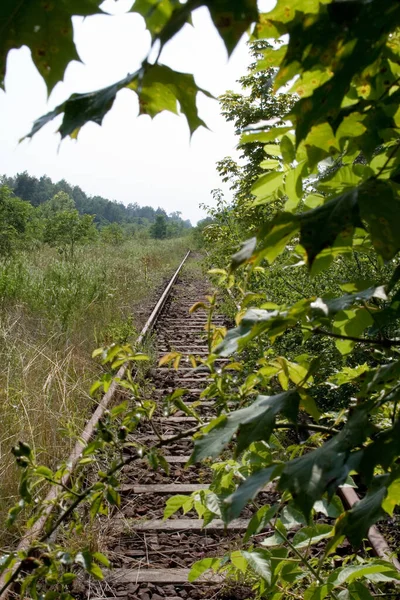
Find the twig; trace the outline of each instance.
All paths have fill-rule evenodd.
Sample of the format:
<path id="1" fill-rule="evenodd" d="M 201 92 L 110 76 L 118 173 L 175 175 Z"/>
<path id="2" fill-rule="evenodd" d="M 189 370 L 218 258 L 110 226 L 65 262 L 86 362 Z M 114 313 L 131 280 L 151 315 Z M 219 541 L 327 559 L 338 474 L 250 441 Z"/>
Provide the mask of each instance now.
<path id="1" fill-rule="evenodd" d="M 300 424 L 284 423 L 275 423 L 274 428 L 279 429 L 303 429 L 329 434 L 337 434 L 341 432 L 336 429 L 324 426 L 317 425 L 311 424 L 306 424 L 298 423 Z"/>
<path id="2" fill-rule="evenodd" d="M 386 339 L 381 340 L 366 338 L 361 338 L 353 336 L 348 336 L 331 332 L 318 327 L 313 329 L 302 327 L 305 329 L 316 335 L 322 335 L 333 338 L 338 339 L 346 340 L 369 345 L 373 345 L 380 346 L 388 348 L 395 346 L 400 346 L 400 340 L 396 340 Z"/>
<path id="3" fill-rule="evenodd" d="M 97 482 L 88 487 L 79 494 L 75 494 L 76 498 L 72 503 L 60 516 L 49 530 L 38 539 L 40 543 L 46 542 L 55 532 L 60 526 L 73 512 L 85 498 L 89 496 Z M 181 432 L 167 439 L 162 438 L 148 450 L 150 452 L 154 449 L 161 448 L 181 439 L 190 437 L 199 430 L 202 425 L 198 425 L 194 427 Z M 139 454 L 128 457 L 121 461 L 108 471 L 105 480 L 109 478 L 124 467 L 141 458 Z M 8 580 L 0 590 L 0 596 L 15 582 L 23 568 L 23 561 L 21 561 Z"/>

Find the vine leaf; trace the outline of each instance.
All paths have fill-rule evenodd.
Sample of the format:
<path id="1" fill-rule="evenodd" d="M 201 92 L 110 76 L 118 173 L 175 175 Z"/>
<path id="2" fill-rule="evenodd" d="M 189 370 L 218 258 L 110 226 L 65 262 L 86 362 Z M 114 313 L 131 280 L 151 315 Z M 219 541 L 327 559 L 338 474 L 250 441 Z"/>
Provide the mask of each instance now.
<path id="1" fill-rule="evenodd" d="M 140 114 L 147 114 L 152 117 L 166 110 L 178 115 L 178 106 L 186 118 L 192 135 L 199 126 L 206 126 L 203 120 L 199 117 L 196 104 L 196 97 L 198 92 L 202 92 L 209 97 L 212 97 L 210 93 L 196 85 L 193 75 L 177 72 L 164 65 L 147 65 L 146 68 L 129 75 L 120 81 L 98 91 L 84 94 L 75 94 L 52 111 L 37 120 L 27 137 L 31 137 L 57 116 L 64 113 L 63 121 L 59 129 L 62 138 L 67 136 L 76 137 L 81 127 L 88 122 L 91 121 L 101 125 L 105 115 L 111 109 L 117 94 L 121 89 L 126 88 L 137 92 L 139 98 Z"/>
<path id="2" fill-rule="evenodd" d="M 258 21 L 258 16 L 257 0 L 235 0 L 233 3 L 232 0 L 209 0 L 204 3 L 208 6 L 213 22 L 223 40 L 229 55 L 231 54 L 242 36 L 250 26 L 253 23 Z"/>
<path id="3" fill-rule="evenodd" d="M 131 8 L 131 12 L 136 12 L 143 16 L 148 30 L 149 31 L 153 41 L 164 31 L 165 43 L 173 34 L 171 31 L 167 39 L 166 32 L 168 31 L 167 24 L 171 22 L 172 15 L 180 8 L 184 10 L 179 0 L 136 0 Z M 184 20 L 180 19 L 183 25 Z M 189 2 L 187 4 L 191 5 L 193 3 Z"/>
<path id="4" fill-rule="evenodd" d="M 364 330 L 372 325 L 374 321 L 367 309 L 358 307 L 358 308 L 351 310 L 344 310 L 337 313 L 333 322 L 333 332 L 343 336 L 360 337 Z M 340 353 L 343 355 L 349 354 L 353 349 L 355 345 L 355 341 L 344 339 L 335 339 L 335 344 Z"/>
<path id="5" fill-rule="evenodd" d="M 400 248 L 400 203 L 391 186 L 388 182 L 372 179 L 368 181 L 368 186 L 361 186 L 359 196 L 360 216 L 366 221 L 371 238 L 376 251 L 386 260 L 392 259 L 396 254 Z"/>
<path id="6" fill-rule="evenodd" d="M 168 41 L 182 28 L 185 23 L 190 22 L 191 12 L 203 5 L 208 7 L 213 22 L 226 47 L 229 55 L 231 54 L 241 37 L 252 23 L 258 20 L 257 0 L 237 0 L 233 3 L 229 0 L 188 0 L 185 4 L 175 0 L 136 0 L 131 10 L 140 13 L 144 18 L 153 41 L 158 39 L 162 46 Z"/>
<path id="7" fill-rule="evenodd" d="M 140 114 L 147 114 L 153 117 L 165 110 L 178 114 L 178 107 L 185 116 L 189 126 L 191 134 L 200 126 L 206 126 L 203 120 L 199 118 L 196 102 L 197 93 L 202 91 L 208 98 L 213 98 L 212 94 L 196 85 L 194 78 L 192 74 L 178 72 L 164 65 L 158 64 L 146 66 L 144 74 L 142 78 L 134 78 L 132 82 L 128 87 L 138 93 L 140 109 Z"/>
<path id="8" fill-rule="evenodd" d="M 386 485 L 382 485 L 376 489 L 369 490 L 364 498 L 355 504 L 350 510 L 346 512 L 343 518 L 339 520 L 336 529 L 337 535 L 345 534 L 354 547 L 358 547 L 361 543 L 367 532 L 370 526 L 374 524 L 378 519 L 384 515 L 382 505 L 387 493 Z M 384 480 L 387 480 L 387 476 L 383 476 Z"/>
<path id="9" fill-rule="evenodd" d="M 362 227 L 362 224 L 359 213 L 358 198 L 358 190 L 354 189 L 339 196 L 312 210 L 306 212 L 300 215 L 300 242 L 307 252 L 309 263 L 311 265 L 318 254 L 325 248 L 333 245 L 338 235 L 345 230 L 350 230 L 355 227 Z"/>
<path id="10" fill-rule="evenodd" d="M 259 395 L 252 405 L 233 412 L 228 415 L 222 415 L 205 427 L 200 438 L 195 439 L 194 450 L 187 464 L 193 464 L 205 458 L 217 456 L 238 430 L 236 454 L 240 454 L 244 450 L 254 441 L 268 440 L 273 430 L 277 414 L 282 413 L 292 421 L 296 420 L 300 399 L 296 390 L 292 390 L 273 396 L 267 396 Z"/>
<path id="11" fill-rule="evenodd" d="M 62 80 L 67 66 L 73 60 L 80 60 L 73 39 L 72 15 L 86 16 L 103 13 L 100 7 L 102 0 L 74 0 L 70 1 L 62 0 L 55 1 L 35 0 L 17 3 L 13 0 L 3 0 L 0 9 L 0 87 L 4 88 L 4 81 L 6 70 L 6 63 L 8 52 L 14 48 L 20 48 L 25 45 L 31 50 L 33 62 L 46 83 L 49 94 L 56 84 Z"/>
<path id="12" fill-rule="evenodd" d="M 321 499 L 324 493 L 328 491 L 328 497 L 332 497 L 337 487 L 344 483 L 349 473 L 361 459 L 362 452 L 350 452 L 365 440 L 371 428 L 368 418 L 369 403 L 367 402 L 355 410 L 352 416 L 340 433 L 327 442 L 321 447 L 289 462 L 285 465 L 280 478 L 278 487 L 283 490 L 288 489 L 291 493 L 296 504 L 308 518 L 316 501 Z"/>
<path id="13" fill-rule="evenodd" d="M 359 579 L 364 578 L 376 581 L 375 575 L 380 574 L 384 574 L 384 581 L 388 581 L 390 579 L 397 581 L 400 579 L 400 575 L 395 570 L 392 563 L 388 561 L 376 560 L 369 564 L 355 564 L 346 566 L 335 571 L 328 577 L 328 585 L 335 587 L 341 586 L 345 584 L 349 584 Z"/>
<path id="14" fill-rule="evenodd" d="M 256 246 L 257 240 L 255 237 L 249 239 L 242 243 L 241 249 L 232 256 L 231 269 L 234 270 L 251 258 Z"/>
<path id="15" fill-rule="evenodd" d="M 228 522 L 238 517 L 243 509 L 249 501 L 255 498 L 259 491 L 276 476 L 278 475 L 281 469 L 281 465 L 274 464 L 264 468 L 248 477 L 233 493 L 224 500 L 224 502 L 227 506 L 227 510 L 224 511 L 225 517 Z M 269 507 L 267 522 L 273 517 L 276 511 L 276 507 Z"/>

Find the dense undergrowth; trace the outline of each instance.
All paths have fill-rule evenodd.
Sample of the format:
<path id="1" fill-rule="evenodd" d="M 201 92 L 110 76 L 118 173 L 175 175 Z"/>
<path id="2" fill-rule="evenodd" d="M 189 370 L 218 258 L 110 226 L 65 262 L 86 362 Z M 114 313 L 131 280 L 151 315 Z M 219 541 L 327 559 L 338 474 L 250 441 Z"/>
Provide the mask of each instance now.
<path id="1" fill-rule="evenodd" d="M 0 446 L 0 519 L 3 523 L 8 509 L 14 503 L 18 488 L 19 473 L 10 449 L 20 438 L 29 443 L 43 463 L 52 467 L 67 456 L 69 450 L 82 430 L 85 421 L 93 409 L 94 401 L 89 394 L 90 386 L 99 374 L 99 365 L 90 357 L 95 347 L 134 339 L 149 314 L 163 284 L 180 262 L 187 248 L 187 239 L 166 240 L 130 241 L 113 249 L 101 244 L 94 244 L 78 249 L 74 260 L 63 260 L 54 249 L 42 246 L 31 252 L 23 252 L 0 262 L 0 358 L 2 365 L 0 377 L 0 412 L 2 419 Z"/>

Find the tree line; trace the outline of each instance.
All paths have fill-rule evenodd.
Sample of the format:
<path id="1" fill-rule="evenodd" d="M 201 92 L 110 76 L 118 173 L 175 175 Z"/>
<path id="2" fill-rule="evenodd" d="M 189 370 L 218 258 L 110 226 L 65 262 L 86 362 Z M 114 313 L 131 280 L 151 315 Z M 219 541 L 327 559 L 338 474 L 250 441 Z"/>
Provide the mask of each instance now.
<path id="1" fill-rule="evenodd" d="M 78 186 L 73 186 L 64 180 L 54 183 L 46 174 L 39 179 L 24 172 L 11 177 L 4 176 L 0 178 L 0 255 L 8 255 L 17 249 L 25 248 L 41 242 L 57 247 L 62 254 L 73 256 L 76 244 L 85 243 L 99 238 L 106 243 L 118 245 L 128 238 L 134 236 L 144 239 L 149 237 L 159 239 L 179 237 L 189 232 L 192 227 L 189 220 L 182 220 L 180 211 L 172 212 L 169 216 L 163 208 L 154 209 L 150 206 L 139 206 L 136 202 L 126 205 L 98 196 L 89 196 Z"/>

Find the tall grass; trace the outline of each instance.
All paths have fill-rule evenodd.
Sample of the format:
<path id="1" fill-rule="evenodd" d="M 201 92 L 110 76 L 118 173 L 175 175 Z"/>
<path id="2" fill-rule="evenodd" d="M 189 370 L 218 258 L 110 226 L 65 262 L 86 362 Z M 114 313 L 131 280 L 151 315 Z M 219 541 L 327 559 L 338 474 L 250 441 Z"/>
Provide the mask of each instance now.
<path id="1" fill-rule="evenodd" d="M 187 246 L 187 240 L 131 241 L 119 247 L 96 245 L 81 248 L 73 262 L 64 261 L 53 251 L 46 247 L 0 262 L 0 358 L 2 366 L 0 373 L 0 523 L 4 522 L 5 513 L 16 497 L 19 474 L 9 449 L 20 439 L 28 442 L 38 453 L 42 462 L 53 466 L 67 455 L 93 409 L 93 402 L 88 393 L 91 383 L 98 373 L 99 367 L 91 358 L 92 349 L 102 344 L 126 339 L 140 329 L 148 315 L 164 282 L 172 273 L 182 258 Z M 0 541 L 6 541 L 5 533 L 0 531 Z"/>

